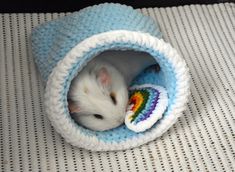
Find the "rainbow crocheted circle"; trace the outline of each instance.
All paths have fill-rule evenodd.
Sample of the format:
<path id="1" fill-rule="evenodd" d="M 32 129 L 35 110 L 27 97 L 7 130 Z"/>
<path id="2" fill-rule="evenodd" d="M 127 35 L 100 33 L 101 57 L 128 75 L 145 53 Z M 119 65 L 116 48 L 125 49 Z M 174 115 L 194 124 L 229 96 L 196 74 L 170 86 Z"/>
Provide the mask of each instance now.
<path id="1" fill-rule="evenodd" d="M 126 115 L 125 122 L 126 126 L 131 130 L 135 131 L 136 132 L 141 132 L 146 130 L 150 128 L 161 118 L 163 114 L 166 109 L 168 102 L 167 93 L 164 87 L 148 84 L 143 84 L 145 85 L 140 85 L 131 87 L 130 90 L 130 95 L 129 104 Z"/>

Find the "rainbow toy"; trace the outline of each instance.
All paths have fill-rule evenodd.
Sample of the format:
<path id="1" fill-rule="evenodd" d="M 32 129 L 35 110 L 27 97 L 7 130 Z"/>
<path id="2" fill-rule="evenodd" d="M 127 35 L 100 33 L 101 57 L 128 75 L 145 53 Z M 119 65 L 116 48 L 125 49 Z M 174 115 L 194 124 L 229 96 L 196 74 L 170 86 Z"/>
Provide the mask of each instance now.
<path id="1" fill-rule="evenodd" d="M 126 116 L 125 121 L 126 126 L 130 129 L 136 132 L 142 132 L 150 128 L 161 118 L 163 114 L 166 109 L 168 102 L 167 93 L 165 89 L 163 87 L 150 84 L 143 84 L 145 85 L 134 86 L 130 88 L 130 98 Z"/>

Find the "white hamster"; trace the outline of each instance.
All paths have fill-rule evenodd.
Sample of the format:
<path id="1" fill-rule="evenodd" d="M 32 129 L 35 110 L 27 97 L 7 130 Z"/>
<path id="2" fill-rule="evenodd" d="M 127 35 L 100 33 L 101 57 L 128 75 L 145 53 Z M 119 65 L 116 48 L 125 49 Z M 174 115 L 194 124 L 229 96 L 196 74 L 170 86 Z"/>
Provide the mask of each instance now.
<path id="1" fill-rule="evenodd" d="M 128 92 L 126 83 L 123 77 L 120 73 L 115 67 L 108 63 L 102 60 L 92 60 L 72 81 L 68 95 L 68 99 L 69 109 L 73 119 L 78 123 L 90 129 L 98 131 L 102 131 L 117 127 L 124 122 L 125 116 L 126 107 L 128 102 Z"/>
<path id="2" fill-rule="evenodd" d="M 73 80 L 69 89 L 68 98 L 69 110 L 73 119 L 78 123 L 87 128 L 98 131 L 102 131 L 114 128 L 120 125 L 124 122 L 126 109 L 128 102 L 128 86 L 133 78 L 142 70 L 155 62 L 151 56 L 145 53 L 139 53 L 132 51 L 108 51 L 103 53 L 102 53 L 96 57 L 90 62 L 82 70 Z"/>

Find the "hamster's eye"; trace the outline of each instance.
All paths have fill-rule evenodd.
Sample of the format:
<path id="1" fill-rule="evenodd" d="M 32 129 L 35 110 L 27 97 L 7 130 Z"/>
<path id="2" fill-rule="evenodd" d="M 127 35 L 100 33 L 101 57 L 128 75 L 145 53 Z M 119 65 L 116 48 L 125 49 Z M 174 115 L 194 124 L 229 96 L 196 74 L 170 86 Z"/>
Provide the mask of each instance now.
<path id="1" fill-rule="evenodd" d="M 115 104 L 116 106 L 117 103 L 115 95 L 115 93 L 111 92 L 110 95 L 110 97 L 114 105 Z"/>
<path id="2" fill-rule="evenodd" d="M 98 114 L 94 114 L 93 116 L 98 119 L 103 119 L 103 116 Z"/>

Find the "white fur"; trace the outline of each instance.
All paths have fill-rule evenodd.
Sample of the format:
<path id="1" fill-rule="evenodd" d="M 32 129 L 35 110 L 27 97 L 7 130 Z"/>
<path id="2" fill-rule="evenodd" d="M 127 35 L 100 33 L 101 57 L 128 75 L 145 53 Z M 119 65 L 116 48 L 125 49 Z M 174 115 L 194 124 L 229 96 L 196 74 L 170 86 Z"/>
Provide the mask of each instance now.
<path id="1" fill-rule="evenodd" d="M 73 114 L 74 120 L 85 127 L 93 130 L 102 131 L 117 127 L 124 122 L 127 103 L 128 101 L 128 93 L 126 84 L 124 79 L 120 73 L 115 67 L 101 59 L 93 59 L 73 80 L 69 91 L 68 98 L 70 99 L 79 106 L 80 110 L 78 113 Z M 107 87 L 103 86 L 97 79 L 97 73 L 102 67 L 106 68 L 111 78 L 111 85 Z M 111 92 L 115 93 L 117 102 L 116 106 L 111 99 L 110 94 Z M 98 114 L 103 116 L 103 119 L 99 119 L 95 118 L 93 114 Z"/>

